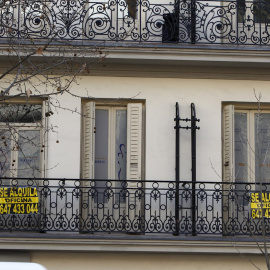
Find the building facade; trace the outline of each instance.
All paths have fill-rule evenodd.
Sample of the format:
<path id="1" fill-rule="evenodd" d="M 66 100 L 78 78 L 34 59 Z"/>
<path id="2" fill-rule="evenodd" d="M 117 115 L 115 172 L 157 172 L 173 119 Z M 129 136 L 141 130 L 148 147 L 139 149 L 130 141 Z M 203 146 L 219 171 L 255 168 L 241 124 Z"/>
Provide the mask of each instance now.
<path id="1" fill-rule="evenodd" d="M 49 1 L 0 1 L 2 98 L 1 103 L 1 133 L 0 246 L 3 260 L 16 261 L 29 261 L 42 264 L 50 270 L 59 269 L 155 268 L 159 269 L 213 269 L 266 268 L 264 242 L 268 248 L 269 225 L 268 216 L 270 160 L 269 149 L 269 128 L 270 118 L 268 2 L 228 1 L 134 1 Z M 68 73 L 52 65 L 36 73 L 43 62 L 64 61 L 65 57 L 59 48 L 70 58 L 79 58 L 78 74 L 67 89 L 63 85 L 73 74 L 71 63 L 63 62 L 70 68 Z M 89 48 L 101 56 L 87 54 Z M 89 61 L 95 64 L 88 68 Z"/>

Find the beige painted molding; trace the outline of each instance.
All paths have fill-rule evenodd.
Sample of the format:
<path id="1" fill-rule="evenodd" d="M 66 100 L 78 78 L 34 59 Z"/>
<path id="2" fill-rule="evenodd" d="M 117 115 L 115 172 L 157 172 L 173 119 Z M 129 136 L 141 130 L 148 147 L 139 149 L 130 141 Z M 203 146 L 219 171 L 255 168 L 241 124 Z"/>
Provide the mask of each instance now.
<path id="1" fill-rule="evenodd" d="M 199 65 L 199 63 L 195 66 L 190 65 L 190 63 L 186 63 L 186 65 L 168 65 L 164 63 L 162 64 L 152 64 L 112 63 L 105 60 L 105 64 L 96 66 L 90 70 L 90 74 L 80 74 L 83 76 L 92 76 L 115 77 L 130 77 L 153 78 L 170 78 L 193 79 L 205 79 L 240 80 L 247 80 L 270 81 L 270 68 L 257 66 L 252 67 L 244 67 L 216 66 L 211 66 L 210 63 L 203 63 L 206 65 Z M 5 71 L 7 67 L 4 61 L 0 63 L 0 73 Z M 53 74 L 58 74 L 60 70 L 55 70 Z"/>
<path id="2" fill-rule="evenodd" d="M 181 66 L 167 65 L 153 65 L 141 64 L 143 65 L 135 64 L 114 64 L 110 63 L 103 66 L 97 66 L 91 70 L 91 76 L 125 77 L 159 78 L 170 78 L 193 79 L 209 79 L 242 80 L 249 80 L 270 81 L 270 68 L 265 68 L 255 67 L 253 68 L 245 67 L 212 66 L 208 64 L 203 66 L 198 65 L 196 66 L 185 65 Z"/>
<path id="3" fill-rule="evenodd" d="M 255 241 L 242 242 L 238 241 L 222 241 L 176 240 L 142 240 L 104 239 L 76 239 L 48 238 L 0 238 L 0 250 L 10 250 L 41 251 L 88 251 L 121 252 L 168 253 L 216 253 L 237 254 L 241 253 L 254 254 L 262 254 Z M 260 243 L 261 247 L 264 243 Z M 270 245 L 267 243 L 269 249 Z"/>
<path id="4" fill-rule="evenodd" d="M 270 59 L 270 50 L 267 46 L 263 47 L 241 47 L 233 46 L 235 47 L 222 46 L 222 45 L 213 47 L 209 46 L 192 45 L 188 44 L 185 46 L 174 47 L 176 46 L 155 46 L 155 44 L 149 44 L 149 46 L 143 46 L 140 44 L 137 45 L 133 44 L 125 46 L 109 46 L 105 43 L 98 44 L 98 50 L 102 52 L 109 59 L 126 59 L 143 60 L 141 59 L 150 60 L 171 60 L 175 62 L 180 60 L 197 61 L 222 61 L 229 62 L 227 61 L 240 62 L 260 62 L 269 63 Z M 50 46 L 43 53 L 44 55 L 48 54 L 48 57 L 51 53 L 55 57 L 55 53 L 59 53 L 59 47 L 55 46 Z M 0 56 L 6 56 L 10 55 L 10 46 L 0 45 Z M 78 47 L 78 49 L 70 50 L 66 51 L 67 56 L 74 56 L 74 51 L 79 50 L 84 47 Z M 23 48 L 25 49 L 21 52 L 22 56 L 27 54 L 26 47 Z M 36 47 L 32 48 L 29 46 L 28 52 L 32 52 Z M 93 51 L 96 51 L 97 46 L 93 44 Z M 42 58 L 42 55 L 34 55 L 38 58 Z M 93 55 L 88 55 L 84 57 L 93 57 Z M 62 46 L 63 50 L 66 47 Z"/>
<path id="5" fill-rule="evenodd" d="M 259 80 L 267 81 L 270 80 L 270 50 L 250 50 L 249 48 L 241 49 L 228 49 L 220 45 L 220 49 L 206 47 L 188 46 L 180 48 L 168 47 L 143 47 L 128 46 L 124 47 L 112 47 L 105 44 L 101 50 L 105 60 L 91 68 L 90 74 L 80 74 L 87 76 L 133 77 L 158 78 L 177 78 L 200 79 Z M 8 57 L 7 49 L 3 44 L 0 48 L 0 73 L 5 71 L 12 61 L 16 64 L 17 58 Z M 43 53 L 56 58 L 57 47 L 51 47 Z M 38 63 L 43 59 L 41 55 L 36 55 L 31 58 Z M 94 60 L 93 55 L 89 55 L 88 58 Z M 59 70 L 55 69 L 55 74 L 59 73 Z M 69 55 L 73 57 L 74 52 Z"/>
<path id="6" fill-rule="evenodd" d="M 270 50 L 258 50 L 226 49 L 222 48 L 222 46 L 218 49 L 197 48 L 192 46 L 188 48 L 156 48 L 120 47 L 113 47 L 113 48 L 104 46 L 103 52 L 107 54 L 107 59 L 123 59 L 146 60 L 167 60 L 175 62 L 178 61 L 202 61 L 225 62 L 245 62 L 245 63 L 249 62 L 254 63 L 258 62 L 265 63 L 269 63 L 270 59 Z"/>
<path id="7" fill-rule="evenodd" d="M 205 63 L 210 62 L 214 64 L 219 64 L 226 63 L 242 65 L 247 62 L 252 65 L 263 64 L 270 65 L 270 50 L 268 49 L 260 50 L 260 48 L 250 49 L 250 47 L 242 47 L 228 48 L 225 46 L 215 47 L 205 46 L 189 45 L 177 48 L 175 47 L 155 47 L 155 43 L 148 47 L 134 46 L 132 43 L 132 46 L 106 46 L 106 42 L 104 45 L 100 45 L 99 51 L 103 53 L 101 55 L 111 62 L 132 63 L 130 62 L 139 63 L 150 63 L 154 61 L 167 64 L 177 65 L 181 65 L 185 62 L 196 63 L 200 62 Z M 9 60 L 11 56 L 9 46 L 0 45 L 0 56 Z M 48 56 L 57 57 L 57 52 L 59 55 L 58 46 L 50 47 L 42 54 Z M 68 57 L 73 57 L 75 49 L 74 50 L 65 52 Z M 43 55 L 32 55 L 33 58 L 42 59 Z M 94 54 L 90 54 L 88 55 L 83 55 L 84 58 L 93 58 Z M 25 47 L 21 54 L 22 56 L 28 54 Z M 36 49 L 29 47 L 28 53 Z M 96 51 L 96 47 L 93 45 L 93 51 Z"/>

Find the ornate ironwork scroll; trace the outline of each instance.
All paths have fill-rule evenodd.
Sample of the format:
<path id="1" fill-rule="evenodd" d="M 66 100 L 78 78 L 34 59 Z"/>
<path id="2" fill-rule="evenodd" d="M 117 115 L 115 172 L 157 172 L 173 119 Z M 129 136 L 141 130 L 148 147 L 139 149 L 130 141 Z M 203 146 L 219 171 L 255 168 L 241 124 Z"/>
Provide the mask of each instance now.
<path id="1" fill-rule="evenodd" d="M 261 184 L 241 183 L 227 185 L 226 190 L 222 182 L 198 182 L 194 183 L 189 181 L 179 182 L 179 191 L 176 187 L 176 181 L 146 181 L 136 182 L 136 186 L 132 188 L 132 195 L 136 195 L 136 202 L 144 202 L 142 211 L 136 211 L 136 206 L 130 198 L 130 188 L 125 180 L 121 186 L 117 180 L 90 180 L 68 179 L 30 179 L 6 178 L 0 180 L 0 231 L 14 231 L 45 232 L 49 231 L 93 233 L 98 232 L 113 232 L 124 233 L 128 232 L 149 233 L 175 233 L 177 226 L 179 235 L 205 234 L 222 235 L 261 235 L 263 221 L 266 235 L 270 235 L 270 217 L 269 208 L 270 188 L 269 184 L 263 184 L 263 194 L 259 192 Z M 175 201 L 178 193 L 179 201 L 179 225 L 177 221 L 175 214 Z M 22 211 L 24 201 L 30 210 Z M 193 197 L 195 201 L 195 208 L 191 209 Z M 84 185 L 84 181 L 91 181 L 91 185 Z M 9 197 L 11 188 L 15 192 Z M 230 209 L 233 204 L 234 210 Z M 227 218 L 223 219 L 224 213 Z M 8 212 L 9 208 L 14 210 Z M 23 192 L 21 183 L 23 183 Z"/>
<path id="2" fill-rule="evenodd" d="M 88 41 L 96 41 L 154 43 L 199 44 L 259 45 L 269 45 L 270 41 L 269 29 L 270 17 L 270 3 L 262 0 L 255 1 L 239 0 L 230 0 L 218 2 L 207 0 L 183 0 L 171 1 L 163 0 L 159 1 L 149 0 L 119 0 L 97 1 L 53 0 L 36 1 L 30 0 L 0 0 L 0 42 L 5 43 L 12 38 L 16 42 L 45 42 L 49 39 L 58 40 L 75 41 L 84 44 Z"/>

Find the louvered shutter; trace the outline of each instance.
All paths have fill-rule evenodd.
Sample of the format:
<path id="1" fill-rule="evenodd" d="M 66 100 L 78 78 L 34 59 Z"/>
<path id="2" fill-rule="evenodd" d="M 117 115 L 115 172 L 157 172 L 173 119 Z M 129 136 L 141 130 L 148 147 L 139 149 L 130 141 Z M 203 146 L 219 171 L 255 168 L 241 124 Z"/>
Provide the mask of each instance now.
<path id="1" fill-rule="evenodd" d="M 232 105 L 228 105 L 224 107 L 223 114 L 223 181 L 226 182 L 230 183 L 234 182 L 234 129 L 234 106 Z"/>
<path id="2" fill-rule="evenodd" d="M 82 178 L 85 179 L 93 179 L 94 177 L 94 159 L 95 153 L 94 149 L 95 135 L 94 131 L 95 125 L 95 103 L 93 102 L 87 102 L 83 107 L 83 147 L 82 152 L 83 150 L 82 165 Z"/>
<path id="3" fill-rule="evenodd" d="M 128 104 L 127 109 L 127 152 L 128 150 L 127 157 L 127 179 L 134 180 L 141 180 L 141 158 L 142 136 L 142 104 L 138 103 Z"/>
<path id="4" fill-rule="evenodd" d="M 81 200 L 81 216 L 82 218 L 80 230 L 84 231 L 85 229 L 84 225 L 87 220 L 91 214 L 91 210 L 93 206 L 93 198 L 89 194 L 89 189 L 91 185 L 91 180 L 86 179 L 94 179 L 94 172 L 95 142 L 95 102 L 87 102 L 83 107 L 83 130 L 82 135 L 83 133 L 82 157 L 82 176 L 83 180 L 82 185 L 83 188 L 81 189 L 82 193 Z"/>
<path id="5" fill-rule="evenodd" d="M 129 194 L 127 203 L 126 208 L 126 213 L 132 225 L 131 226 L 130 231 L 136 232 L 141 231 L 141 226 L 138 222 L 141 221 L 142 211 L 141 213 L 142 206 L 141 208 L 143 198 L 140 197 L 140 193 L 139 189 L 141 185 L 137 184 L 141 180 L 141 176 L 142 150 L 142 103 L 133 103 L 127 105 L 127 180 L 134 180 L 129 182 L 128 181 Z M 134 224 L 137 224 L 136 228 L 135 229 Z M 139 181 L 133 181 L 137 179 Z"/>
<path id="6" fill-rule="evenodd" d="M 233 190 L 231 190 L 231 185 L 234 181 L 235 176 L 234 173 L 234 162 L 235 164 L 234 153 L 235 149 L 234 148 L 234 105 L 226 105 L 223 110 L 223 183 L 224 181 L 223 188 L 223 234 L 226 235 L 230 233 L 230 224 L 235 216 L 235 206 L 236 208 L 235 201 L 233 199 L 235 195 Z"/>

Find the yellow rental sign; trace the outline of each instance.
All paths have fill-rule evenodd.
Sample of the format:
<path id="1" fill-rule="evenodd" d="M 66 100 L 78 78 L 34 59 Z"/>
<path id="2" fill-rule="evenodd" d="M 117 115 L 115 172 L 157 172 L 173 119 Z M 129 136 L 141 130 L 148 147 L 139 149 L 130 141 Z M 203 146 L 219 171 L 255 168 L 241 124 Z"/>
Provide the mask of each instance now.
<path id="1" fill-rule="evenodd" d="M 29 214 L 38 213 L 38 207 L 39 199 L 37 189 L 33 187 L 19 187 L 13 188 L 7 187 L 4 187 L 0 188 L 0 214 Z"/>
<path id="2" fill-rule="evenodd" d="M 251 194 L 251 201 L 252 217 L 253 219 L 260 218 L 270 218 L 270 193 L 262 193 L 256 192 Z"/>

